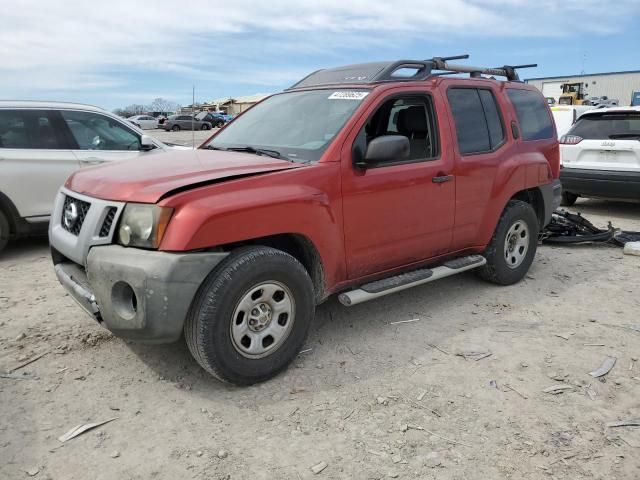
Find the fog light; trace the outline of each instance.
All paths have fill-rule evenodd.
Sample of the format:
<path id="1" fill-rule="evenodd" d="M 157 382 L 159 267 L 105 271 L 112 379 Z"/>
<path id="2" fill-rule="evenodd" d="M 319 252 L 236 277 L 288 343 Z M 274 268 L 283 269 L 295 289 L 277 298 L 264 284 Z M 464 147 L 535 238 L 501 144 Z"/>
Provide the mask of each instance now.
<path id="1" fill-rule="evenodd" d="M 135 318 L 137 311 L 137 297 L 132 287 L 128 283 L 121 281 L 114 283 L 112 290 L 112 303 L 115 313 L 127 321 Z"/>

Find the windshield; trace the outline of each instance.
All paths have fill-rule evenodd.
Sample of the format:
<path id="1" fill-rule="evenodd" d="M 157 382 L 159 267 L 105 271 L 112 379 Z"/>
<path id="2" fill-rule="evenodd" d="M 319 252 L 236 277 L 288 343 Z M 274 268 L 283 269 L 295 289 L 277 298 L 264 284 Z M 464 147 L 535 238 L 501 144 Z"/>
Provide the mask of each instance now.
<path id="1" fill-rule="evenodd" d="M 620 113 L 613 113 L 593 114 L 581 117 L 567 134 L 578 136 L 584 139 L 619 139 L 636 137 L 640 139 L 640 112 Z"/>
<path id="2" fill-rule="evenodd" d="M 334 138 L 368 93 L 362 90 L 313 90 L 315 91 L 292 92 L 275 95 L 258 104 L 237 118 L 209 142 L 208 148 L 235 149 L 251 146 L 255 149 L 268 149 L 276 152 L 281 157 L 292 161 L 309 162 L 318 160 Z"/>

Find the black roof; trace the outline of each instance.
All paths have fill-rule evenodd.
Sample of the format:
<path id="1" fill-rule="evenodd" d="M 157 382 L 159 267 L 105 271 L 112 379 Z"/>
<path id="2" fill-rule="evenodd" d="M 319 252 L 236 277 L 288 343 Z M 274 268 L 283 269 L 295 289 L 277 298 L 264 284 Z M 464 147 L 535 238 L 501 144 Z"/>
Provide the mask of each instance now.
<path id="1" fill-rule="evenodd" d="M 431 76 L 453 73 L 468 73 L 473 77 L 479 77 L 483 74 L 488 75 L 505 77 L 511 81 L 520 81 L 515 69 L 536 66 L 536 65 L 505 66 L 496 68 L 477 67 L 447 63 L 451 60 L 468 58 L 468 54 L 450 57 L 437 57 L 427 60 L 405 60 L 356 64 L 316 71 L 307 76 L 288 89 L 294 89 L 328 85 L 345 84 L 360 84 L 364 85 L 373 83 L 405 81 L 416 81 L 423 80 Z M 437 70 L 440 73 L 432 73 Z"/>

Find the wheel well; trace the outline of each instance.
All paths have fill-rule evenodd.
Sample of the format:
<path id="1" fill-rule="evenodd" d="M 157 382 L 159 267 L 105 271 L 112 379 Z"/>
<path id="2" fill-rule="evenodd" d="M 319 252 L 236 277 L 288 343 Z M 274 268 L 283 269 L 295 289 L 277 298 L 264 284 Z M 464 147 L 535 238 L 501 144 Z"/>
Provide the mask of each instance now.
<path id="1" fill-rule="evenodd" d="M 519 192 L 512 196 L 510 200 L 520 200 L 530 204 L 533 208 L 536 213 L 541 229 L 544 223 L 545 213 L 544 199 L 542 194 L 538 188 L 530 188 L 532 189 L 523 190 Z"/>
<path id="2" fill-rule="evenodd" d="M 312 241 L 303 235 L 291 233 L 263 237 L 257 238 L 236 243 L 222 246 L 222 250 L 229 251 L 241 246 L 252 245 L 258 245 L 271 247 L 285 252 L 297 259 L 305 268 L 311 279 L 314 287 L 317 304 L 326 299 L 325 289 L 324 272 L 321 257 Z"/>
<path id="3" fill-rule="evenodd" d="M 19 218 L 18 212 L 16 208 L 9 198 L 4 194 L 0 191 L 0 209 L 7 219 L 9 226 L 11 235 L 15 235 L 17 232 L 17 218 Z"/>

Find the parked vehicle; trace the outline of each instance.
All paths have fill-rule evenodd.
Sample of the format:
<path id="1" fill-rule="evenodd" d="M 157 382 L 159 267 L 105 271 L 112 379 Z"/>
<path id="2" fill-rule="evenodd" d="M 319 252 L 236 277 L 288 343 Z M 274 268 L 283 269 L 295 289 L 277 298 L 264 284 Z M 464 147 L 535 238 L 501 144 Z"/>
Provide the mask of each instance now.
<path id="1" fill-rule="evenodd" d="M 538 90 L 519 81 L 515 68 L 481 69 L 448 63 L 450 59 L 362 64 L 315 72 L 283 92 L 257 103 L 193 152 L 160 155 L 146 162 L 106 166 L 74 174 L 59 192 L 50 233 L 55 272 L 66 289 L 88 313 L 119 337 L 148 342 L 172 342 L 184 335 L 191 353 L 204 369 L 220 379 L 238 384 L 249 384 L 265 380 L 285 368 L 303 347 L 316 305 L 335 292 L 347 307 L 474 268 L 483 279 L 506 286 L 522 280 L 535 256 L 538 234 L 560 202 L 558 141 L 549 108 Z M 435 71 L 472 73 L 472 78 L 433 75 Z M 507 81 L 476 77 L 482 74 L 507 76 Z M 86 212 L 82 217 L 72 217 L 74 209 Z"/>
<path id="2" fill-rule="evenodd" d="M 141 129 L 157 129 L 159 124 L 158 119 L 148 115 L 135 115 L 126 119 L 136 126 Z"/>
<path id="3" fill-rule="evenodd" d="M 592 110 L 584 113 L 571 129 L 560 140 L 561 163 L 562 167 L 560 175 L 564 190 L 562 204 L 568 206 L 574 204 L 578 197 L 598 197 L 635 200 L 640 200 L 640 107 L 614 107 Z"/>
<path id="4" fill-rule="evenodd" d="M 555 122 L 558 138 L 559 138 L 566 134 L 572 126 L 582 114 L 593 109 L 593 107 L 584 105 L 564 105 L 560 106 L 552 106 L 551 111 Z"/>
<path id="5" fill-rule="evenodd" d="M 547 103 L 550 107 L 554 106 L 556 103 L 556 101 L 554 97 L 545 97 L 545 99 Z"/>
<path id="6" fill-rule="evenodd" d="M 640 91 L 634 91 L 632 94 L 632 98 L 630 104 L 632 106 L 640 106 Z"/>
<path id="7" fill-rule="evenodd" d="M 56 193 L 70 174 L 80 168 L 111 161 L 144 157 L 168 150 L 168 146 L 148 136 L 125 120 L 99 108 L 80 104 L 54 102 L 0 101 L 0 252 L 9 239 L 22 237 L 30 234 L 45 233 Z"/>
<path id="8" fill-rule="evenodd" d="M 200 121 L 208 122 L 214 127 L 219 128 L 223 126 L 226 122 L 225 117 L 221 114 L 213 112 L 201 112 L 194 117 Z"/>
<path id="9" fill-rule="evenodd" d="M 213 124 L 208 121 L 201 121 L 191 115 L 172 115 L 159 127 L 167 131 L 194 130 L 210 130 Z"/>

